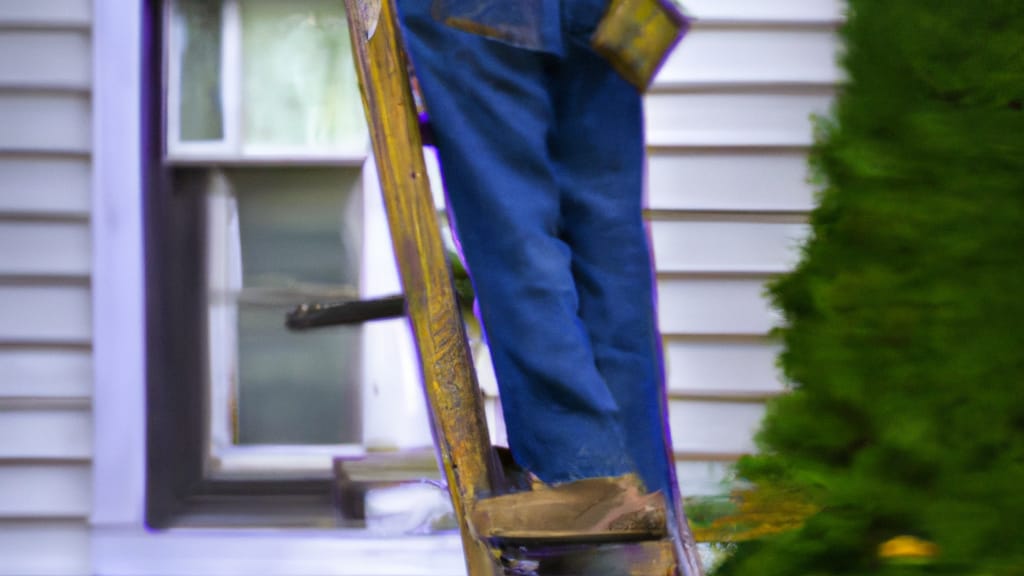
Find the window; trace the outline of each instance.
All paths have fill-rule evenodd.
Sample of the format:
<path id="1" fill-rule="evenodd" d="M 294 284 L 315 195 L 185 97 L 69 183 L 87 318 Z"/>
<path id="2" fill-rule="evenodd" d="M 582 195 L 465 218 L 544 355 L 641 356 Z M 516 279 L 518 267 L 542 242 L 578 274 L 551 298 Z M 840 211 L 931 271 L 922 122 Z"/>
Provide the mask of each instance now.
<path id="1" fill-rule="evenodd" d="M 367 140 L 343 5 L 329 0 L 168 0 L 169 34 L 167 45 L 167 152 L 172 160 L 250 159 L 313 158 L 360 160 L 366 156 Z"/>
<path id="2" fill-rule="evenodd" d="M 287 311 L 304 302 L 359 299 L 361 226 L 359 208 L 359 172 L 351 169 L 295 167 L 289 168 L 246 167 L 210 170 L 206 184 L 206 272 L 211 404 L 211 447 L 215 465 L 223 468 L 233 447 L 261 445 L 355 445 L 361 444 L 359 383 L 360 329 L 356 325 L 298 333 L 288 332 L 283 323 Z"/>
<path id="3" fill-rule="evenodd" d="M 296 333 L 284 328 L 285 312 L 303 303 L 361 298 L 393 272 L 393 262 L 374 245 L 384 225 L 382 211 L 373 212 L 363 190 L 376 185 L 372 163 L 367 163 L 368 142 L 342 3 L 332 0 L 166 0 L 151 26 L 154 40 L 147 66 L 147 83 L 164 87 L 162 102 L 148 102 L 146 175 L 147 391 L 147 520 L 152 526 L 241 524 L 337 525 L 332 489 L 332 458 L 359 458 L 370 445 L 389 445 L 363 414 L 380 414 L 380 403 L 405 398 L 401 421 L 388 423 L 402 438 L 431 442 L 418 381 L 408 382 L 416 367 L 402 320 L 388 326 L 351 326 Z M 390 354 L 391 362 L 364 361 Z"/>

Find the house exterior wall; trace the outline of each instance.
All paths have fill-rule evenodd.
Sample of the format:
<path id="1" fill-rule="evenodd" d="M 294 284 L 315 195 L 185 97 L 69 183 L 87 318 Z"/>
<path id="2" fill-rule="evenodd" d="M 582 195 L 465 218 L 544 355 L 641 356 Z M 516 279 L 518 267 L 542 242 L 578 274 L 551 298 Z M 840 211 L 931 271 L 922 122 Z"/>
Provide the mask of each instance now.
<path id="1" fill-rule="evenodd" d="M 0 1 L 0 574 L 89 575 L 88 546 L 91 497 L 92 422 L 90 181 L 91 175 L 91 6 L 88 0 L 39 0 L 31 2 Z"/>
<path id="2" fill-rule="evenodd" d="M 129 367 L 119 371 L 120 325 L 92 307 L 113 311 L 124 301 L 115 292 L 123 259 L 92 253 L 97 231 L 115 240 L 118 211 L 92 213 L 95 132 L 111 128 L 93 124 L 94 95 L 121 89 L 112 70 L 93 94 L 93 3 L 89 0 L 0 1 L 0 575 L 165 574 L 173 565 L 180 574 L 317 573 L 359 574 L 359 569 L 334 561 L 347 556 L 391 561 L 394 573 L 445 573 L 460 566 L 457 539 L 406 541 L 394 552 L 387 543 L 336 539 L 325 532 L 281 538 L 270 532 L 183 532 L 152 536 L 141 525 L 140 478 L 141 412 L 141 346 L 128 353 Z M 825 111 L 841 78 L 834 61 L 841 8 L 838 0 L 689 0 L 685 5 L 700 20 L 663 71 L 648 98 L 649 207 L 658 277 L 675 446 L 684 494 L 713 492 L 729 461 L 753 448 L 751 437 L 763 411 L 763 401 L 783 388 L 774 370 L 775 346 L 766 336 L 776 319 L 762 296 L 763 282 L 793 266 L 812 203 L 812 188 L 805 182 L 807 149 L 811 142 L 810 114 Z M 114 173 L 119 162 L 136 162 L 139 156 L 103 154 L 104 175 Z M 437 555 L 436 572 L 419 568 L 428 552 Z M 104 422 L 94 422 L 93 390 L 104 390 L 95 411 Z M 108 488 L 93 485 L 95 474 Z M 117 419 L 128 410 L 130 422 Z"/>

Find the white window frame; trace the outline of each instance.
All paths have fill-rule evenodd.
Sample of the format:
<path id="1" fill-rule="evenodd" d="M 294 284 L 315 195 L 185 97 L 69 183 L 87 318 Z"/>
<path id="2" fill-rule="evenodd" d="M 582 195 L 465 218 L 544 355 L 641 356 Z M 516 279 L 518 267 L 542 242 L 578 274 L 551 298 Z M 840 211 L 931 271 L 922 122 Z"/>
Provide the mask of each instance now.
<path id="1" fill-rule="evenodd" d="M 191 159 L 208 161 L 212 158 L 230 158 L 240 147 L 240 119 L 244 113 L 241 100 L 241 54 L 242 44 L 239 22 L 240 18 L 238 0 L 225 0 L 222 5 L 222 15 L 221 40 L 222 44 L 220 98 L 221 102 L 223 138 L 219 141 L 201 142 L 182 142 L 180 138 L 180 97 L 181 79 L 180 58 L 175 56 L 173 52 L 180 49 L 179 42 L 175 35 L 174 16 L 174 1 L 164 2 L 165 36 L 167 40 L 165 61 L 167 88 L 167 121 L 166 125 L 167 139 L 167 157 L 172 161 L 179 159 L 186 161 Z M 225 113 L 230 110 L 238 113 Z"/>
<path id="2" fill-rule="evenodd" d="M 178 49 L 173 24 L 173 10 L 176 0 L 164 0 L 165 15 L 167 103 L 167 131 L 166 158 L 169 163 L 185 165 L 194 164 L 219 164 L 224 165 L 267 164 L 284 165 L 291 164 L 310 165 L 320 163 L 334 165 L 360 167 L 369 155 L 369 136 L 365 133 L 360 143 L 329 150 L 253 144 L 245 144 L 244 131 L 245 104 L 243 96 L 243 41 L 241 3 L 261 0 L 223 0 L 221 19 L 221 74 L 220 95 L 222 106 L 223 139 L 219 141 L 199 142 L 185 142 L 180 139 L 180 59 L 173 57 L 173 52 Z"/>
<path id="3" fill-rule="evenodd" d="M 307 166 L 324 165 L 362 170 L 363 176 L 355 201 L 363 204 L 363 246 L 360 295 L 365 298 L 400 293 L 397 272 L 393 270 L 390 238 L 385 224 L 382 234 L 380 223 L 385 222 L 375 173 L 368 175 L 369 142 L 367 133 L 361 146 L 328 150 L 244 144 L 244 118 L 241 3 L 261 0 L 223 0 L 221 20 L 221 96 L 223 115 L 224 139 L 216 142 L 181 142 L 180 137 L 180 59 L 173 54 L 178 48 L 172 19 L 176 0 L 167 0 L 163 3 L 166 43 L 164 60 L 167 85 L 166 161 L 173 165 L 235 166 Z M 231 425 L 227 418 L 226 397 L 211 390 L 211 427 L 207 440 L 207 464 L 213 477 L 235 477 L 268 472 L 280 474 L 331 473 L 331 457 L 360 458 L 369 450 L 421 447 L 430 436 L 421 397 L 415 360 L 408 352 L 402 354 L 394 366 L 379 359 L 393 357 L 396 340 L 402 350 L 411 350 L 411 340 L 402 321 L 362 326 L 363 360 L 359 380 L 363 388 L 363 443 L 326 446 L 281 445 L 229 446 L 222 440 L 231 437 Z M 402 425 L 395 426 L 395 401 L 399 406 Z M 224 386 L 224 382 L 212 381 L 211 386 Z M 223 342 L 211 342 L 212 349 Z"/>
<path id="4" fill-rule="evenodd" d="M 334 530 L 244 530 L 174 529 L 155 533 L 145 526 L 146 411 L 145 298 L 143 247 L 141 86 L 143 1 L 93 0 L 93 178 L 92 182 L 94 421 L 92 511 L 90 517 L 91 573 L 100 576 L 158 576 L 163 574 L 241 576 L 256 572 L 270 576 L 448 576 L 466 573 L 458 535 L 378 539 L 366 533 Z M 363 169 L 369 197 L 377 196 L 373 163 L 366 162 Z M 367 256 L 379 256 L 391 247 L 375 245 Z M 368 283 L 372 288 L 388 282 L 384 277 Z"/>
<path id="5" fill-rule="evenodd" d="M 208 310 L 209 362 L 206 368 L 209 378 L 209 410 L 205 460 L 208 474 L 212 478 L 242 478 L 255 475 L 280 474 L 288 476 L 311 474 L 330 475 L 332 458 L 358 459 L 366 455 L 366 445 L 359 443 L 320 445 L 280 445 L 270 444 L 240 445 L 233 442 L 234 430 L 230 400 L 233 391 L 237 398 L 237 376 L 238 308 L 237 304 L 228 306 L 211 306 Z M 233 199 L 227 177 L 219 168 L 215 168 L 208 200 L 208 253 L 207 272 L 216 289 L 227 291 L 241 290 L 241 258 L 238 233 L 237 204 Z M 349 190 L 351 210 L 346 209 L 345 220 L 359 220 L 359 228 L 363 227 L 363 221 L 373 216 L 362 210 L 362 181 Z M 359 397 L 367 393 L 365 384 L 373 374 L 373 368 L 361 361 L 349 373 L 362 389 Z M 363 347 L 368 344 L 365 326 L 359 326 L 359 338 Z M 360 262 L 360 274 L 374 272 L 374 267 Z M 353 412 L 362 412 L 362 405 L 351 408 Z M 223 263 L 234 269 L 224 271 Z M 363 244 L 361 231 L 358 246 Z"/>

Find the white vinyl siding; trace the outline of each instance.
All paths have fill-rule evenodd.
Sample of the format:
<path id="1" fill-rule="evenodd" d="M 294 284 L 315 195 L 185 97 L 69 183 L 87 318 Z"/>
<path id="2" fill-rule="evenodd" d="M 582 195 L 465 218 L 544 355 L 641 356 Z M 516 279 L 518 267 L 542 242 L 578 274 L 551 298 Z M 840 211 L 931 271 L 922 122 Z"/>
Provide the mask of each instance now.
<path id="1" fill-rule="evenodd" d="M 3 558 L 3 573 L 23 575 L 64 575 L 89 574 L 89 535 L 80 521 L 57 520 L 9 521 L 0 520 L 0 558 Z"/>
<path id="2" fill-rule="evenodd" d="M 673 149 L 653 149 L 648 160 L 648 209 L 668 211 L 783 212 L 805 212 L 811 208 L 813 201 L 812 187 L 807 182 L 807 161 L 805 148 L 770 148 L 748 149 L 740 147 L 680 147 Z"/>
<path id="3" fill-rule="evenodd" d="M 17 442 L 0 444 L 0 459 L 16 460 L 20 459 L 27 460 L 53 459 L 64 460 L 88 460 L 92 453 L 92 424 L 87 405 L 83 406 L 80 401 L 47 401 L 32 398 L 19 403 L 7 398 L 8 409 L 0 409 L 0 437 L 17 439 Z"/>
<path id="4" fill-rule="evenodd" d="M 89 226 L 91 122 L 91 3 L 85 0 L 0 1 L 0 137 L 0 575 L 90 575 L 88 517 L 91 506 L 92 413 L 91 310 L 90 296 L 91 238 Z"/>
<path id="5" fill-rule="evenodd" d="M 715 337 L 723 335 L 730 336 L 765 336 L 776 323 L 776 317 L 763 294 L 764 277 L 758 274 L 747 277 L 720 277 L 695 274 L 684 276 L 662 276 L 658 283 L 659 299 L 659 319 L 662 332 L 668 336 L 682 335 Z"/>
<path id="6" fill-rule="evenodd" d="M 690 13 L 708 23 L 718 22 L 743 24 L 748 25 L 752 23 L 765 25 L 790 24 L 807 24 L 812 26 L 824 23 L 838 23 L 842 16 L 843 4 L 840 0 L 777 0 L 773 2 L 765 2 L 761 0 L 684 0 L 683 3 Z"/>
<path id="7" fill-rule="evenodd" d="M 680 481 L 685 494 L 716 492 L 731 460 L 753 449 L 751 438 L 762 416 L 764 399 L 783 390 L 774 366 L 778 345 L 767 337 L 776 319 L 763 296 L 764 282 L 791 267 L 796 257 L 794 245 L 807 234 L 806 219 L 813 202 L 813 188 L 806 183 L 806 156 L 812 133 L 809 115 L 827 109 L 842 75 L 834 64 L 837 26 L 842 17 L 840 0 L 683 0 L 699 22 L 667 65 L 648 99 L 649 159 L 648 215 L 653 222 L 672 415 Z M 22 493 L 0 498 L 0 574 L 97 574 L 128 576 L 178 574 L 262 574 L 430 575 L 463 573 L 457 536 L 393 540 L 340 537 L 331 529 L 294 533 L 269 530 L 175 530 L 157 534 L 142 527 L 139 495 L 143 490 L 142 399 L 135 388 L 141 354 L 127 354 L 128 369 L 121 371 L 118 354 L 133 333 L 135 307 L 122 307 L 112 283 L 132 265 L 121 266 L 116 253 L 105 271 L 99 258 L 94 275 L 117 318 L 97 314 L 97 366 L 105 376 L 97 384 L 97 443 L 94 447 L 98 477 L 94 516 L 98 526 L 92 538 L 93 566 L 85 560 L 90 542 L 78 523 L 89 508 L 89 459 L 77 456 L 13 459 L 0 466 L 0 489 L 21 489 Z M 13 149 L 37 146 L 36 153 L 0 156 L 0 210 L 11 224 L 34 222 L 73 226 L 88 217 L 89 158 L 75 134 L 88 136 L 87 123 L 61 127 L 47 142 L 18 140 Z M 0 397 L 38 396 L 33 410 L 57 429 L 72 432 L 76 424 L 66 416 L 92 390 L 90 342 L 74 336 L 90 326 L 87 314 L 21 338 L 29 344 L 0 348 L 0 374 L 16 374 L 10 379 L 0 378 Z M 18 21 L 17 30 L 81 31 L 89 26 L 88 3 L 75 0 L 0 1 L 0 20 Z M 134 195 L 135 178 L 119 181 L 115 167 L 138 133 L 133 122 L 103 129 L 128 145 L 97 155 L 97 172 L 115 184 L 112 201 L 128 202 L 117 195 Z M 59 76 L 32 76 L 20 90 L 0 93 L 18 98 L 50 82 L 58 99 L 49 106 L 70 109 L 89 95 L 68 87 L 74 76 Z M 96 26 L 110 25 L 96 40 L 110 52 L 134 43 L 114 11 L 101 2 Z M 55 259 L 66 281 L 43 284 L 89 292 L 71 254 Z M 2 262 L 20 278 L 12 289 L 47 277 L 13 255 Z M 61 496 L 52 502 L 23 497 L 25 479 Z M 111 117 L 121 110 L 110 94 L 119 84 L 109 79 L 96 84 Z M 55 445 L 40 441 L 22 446 L 22 452 L 57 450 Z M 109 249 L 132 234 L 111 228 Z M 103 210 L 94 220 L 116 222 L 119 212 Z M 137 5 L 128 5 L 126 21 L 137 21 Z M 416 385 L 408 408 L 422 402 Z M 492 414 L 494 389 L 484 378 Z M 20 400 L 7 405 L 10 412 L 27 408 Z M 1 342 L 15 329 L 4 325 Z M 7 74 L 29 74 L 13 66 Z"/>
<path id="8" fill-rule="evenodd" d="M 695 32 L 672 54 L 659 74 L 658 83 L 663 87 L 677 83 L 693 85 L 709 84 L 731 84 L 746 86 L 762 84 L 775 86 L 821 84 L 831 84 L 840 79 L 834 56 L 838 41 L 830 24 L 800 22 L 786 26 L 763 24 L 752 29 L 725 23 L 706 22 L 702 19 Z"/>
<path id="9" fill-rule="evenodd" d="M 671 394 L 703 394 L 710 395 L 740 393 L 748 395 L 769 394 L 780 391 L 782 386 L 775 374 L 774 364 L 779 350 L 778 345 L 765 344 L 759 337 L 743 338 L 732 337 L 714 338 L 693 334 L 687 339 L 677 338 L 668 340 L 665 344 L 665 361 L 668 373 L 667 386 Z"/>
<path id="10" fill-rule="evenodd" d="M 84 155 L 89 153 L 91 135 L 90 128 L 90 100 L 87 93 L 68 93 L 34 88 L 28 91 L 0 90 L 0 125 L 5 127 L 0 133 L 0 149 L 27 154 Z"/>
<path id="11" fill-rule="evenodd" d="M 15 0 L 4 0 L 0 5 L 0 24 L 6 29 L 28 29 L 53 30 L 68 29 L 88 31 L 91 23 L 92 5 L 89 0 L 33 0 L 28 2 Z"/>
<path id="12" fill-rule="evenodd" d="M 755 449 L 753 438 L 764 412 L 764 401 L 784 390 L 775 362 L 780 347 L 768 334 L 780 322 L 765 293 L 765 283 L 792 268 L 799 256 L 799 245 L 809 234 L 807 219 L 814 200 L 813 186 L 808 182 L 807 152 L 813 141 L 812 115 L 827 113 L 842 75 L 837 63 L 839 40 L 835 30 L 842 19 L 842 4 L 836 0 L 688 0 L 683 3 L 697 19 L 692 30 L 666 64 L 646 100 L 649 160 L 647 209 L 658 276 L 660 327 L 664 336 L 673 441 L 682 491 L 689 495 L 720 492 L 730 462 Z"/>
<path id="13" fill-rule="evenodd" d="M 18 519 L 35 522 L 48 519 L 84 519 L 90 510 L 91 477 L 88 464 L 61 463 L 50 463 L 39 457 L 34 461 L 6 464 L 0 468 L 0 489 L 5 497 L 0 502 L 0 521 Z M 7 562 L 11 558 L 5 557 L 2 561 Z"/>
<path id="14" fill-rule="evenodd" d="M 731 214 L 725 212 L 675 220 L 664 220 L 653 223 L 651 233 L 654 252 L 659 255 L 658 268 L 660 272 L 700 273 L 777 273 L 791 268 L 797 253 L 795 249 L 807 234 L 807 226 L 802 223 L 773 221 L 760 215 L 744 216 L 744 220 L 729 220 Z"/>
<path id="15" fill-rule="evenodd" d="M 5 156 L 0 154 L 0 197 L 0 211 L 9 215 L 28 214 L 36 217 L 54 215 L 88 217 L 90 203 L 90 180 L 91 174 L 89 158 L 83 155 L 66 157 L 41 155 L 21 156 Z"/>
<path id="16" fill-rule="evenodd" d="M 8 250 L 0 252 L 0 275 L 57 275 L 75 277 L 85 277 L 89 274 L 91 253 L 91 236 L 87 222 L 48 221 L 44 216 L 34 221 L 0 221 L 0 246 L 18 247 L 18 250 Z"/>
<path id="17" fill-rule="evenodd" d="M 670 404 L 669 413 L 673 423 L 688 422 L 686 427 L 675 425 L 672 430 L 673 447 L 677 453 L 685 455 L 687 460 L 700 460 L 702 455 L 709 453 L 715 454 L 720 453 L 726 454 L 748 452 L 754 449 L 751 439 L 757 428 L 764 413 L 764 403 L 724 400 L 722 401 L 675 401 Z"/>
<path id="18" fill-rule="evenodd" d="M 37 398 L 42 399 L 87 398 L 91 392 L 92 370 L 91 356 L 88 349 L 37 347 L 16 347 L 12 348 L 0 348 L 0 372 L 3 376 L 0 380 L 0 398 Z"/>
<path id="19" fill-rule="evenodd" d="M 88 285 L 64 285 L 63 279 L 27 278 L 23 282 L 16 278 L 7 277 L 14 285 L 0 285 L 0 342 L 9 345 L 70 346 L 88 346 L 91 336 L 90 295 Z M 0 282 L 6 279 L 0 276 Z"/>
<path id="20" fill-rule="evenodd" d="M 88 30 L 10 30 L 0 32 L 0 52 L 6 56 L 0 60 L 0 82 L 7 84 L 18 83 L 22 88 L 39 87 L 46 89 L 86 89 L 90 82 L 90 53 L 91 45 Z M 39 62 L 46 63 L 40 67 Z"/>
<path id="21" fill-rule="evenodd" d="M 647 141 L 650 146 L 672 148 L 713 148 L 807 146 L 812 142 L 808 120 L 812 114 L 826 112 L 833 94 L 832 89 L 780 89 L 762 88 L 748 92 L 727 86 L 716 92 L 687 92 L 684 85 L 671 92 L 656 92 L 649 95 L 646 101 L 647 127 Z"/>

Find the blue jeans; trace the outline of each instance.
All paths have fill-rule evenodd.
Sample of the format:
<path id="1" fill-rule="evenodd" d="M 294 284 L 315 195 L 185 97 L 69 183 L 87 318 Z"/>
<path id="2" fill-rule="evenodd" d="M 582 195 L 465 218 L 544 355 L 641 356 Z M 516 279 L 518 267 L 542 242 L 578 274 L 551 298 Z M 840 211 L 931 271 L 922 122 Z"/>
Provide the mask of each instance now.
<path id="1" fill-rule="evenodd" d="M 429 0 L 397 0 L 405 39 L 431 120 L 449 204 L 476 294 L 498 381 L 511 450 L 519 463 L 549 484 L 637 471 L 650 489 L 666 489 L 669 476 L 661 420 L 661 352 L 655 323 L 652 268 L 642 210 L 644 157 L 641 95 L 589 48 L 589 36 L 601 15 L 602 0 L 562 2 L 562 24 L 564 55 L 520 49 L 444 26 L 431 16 Z"/>

